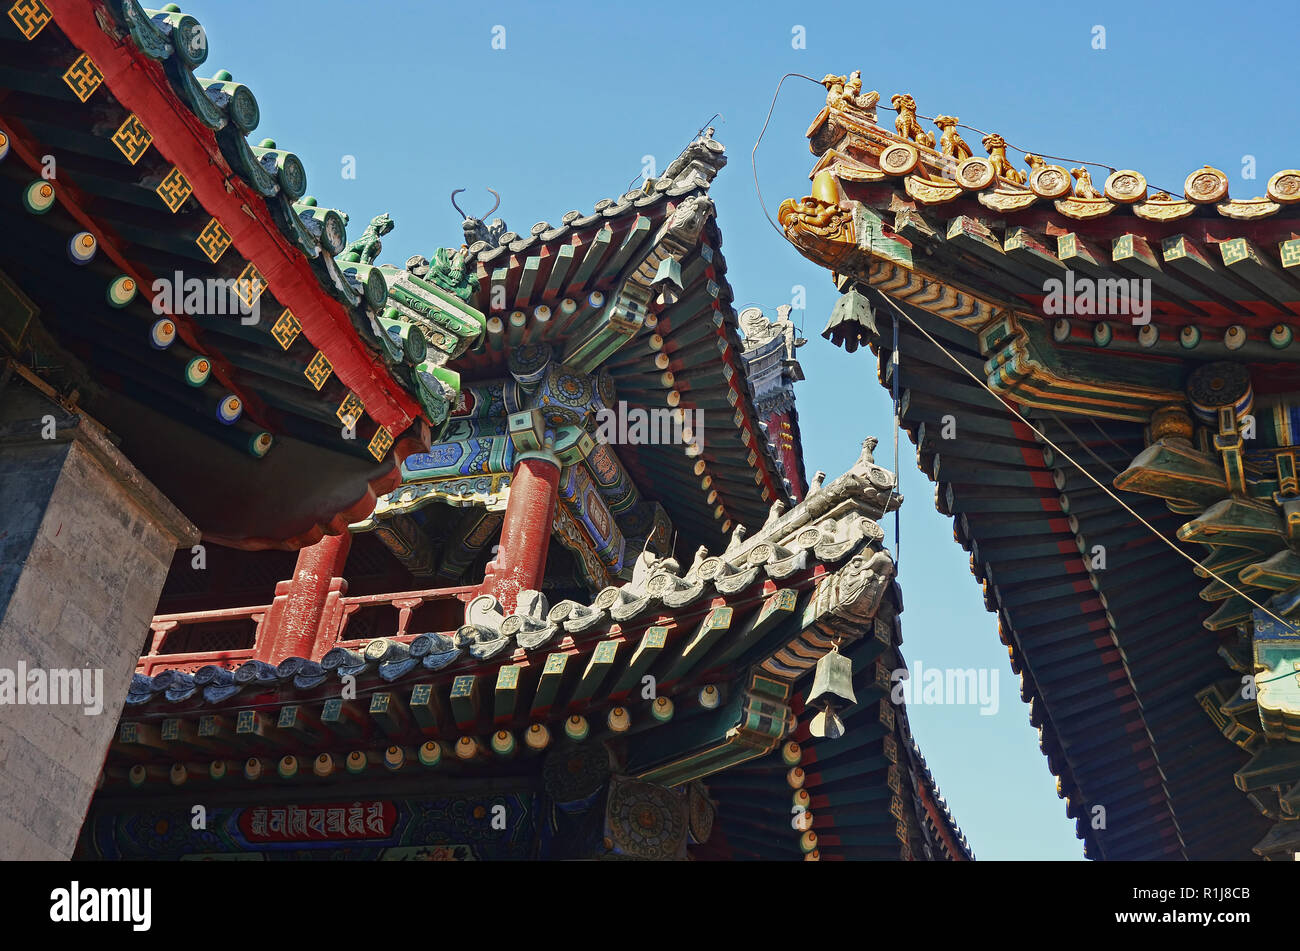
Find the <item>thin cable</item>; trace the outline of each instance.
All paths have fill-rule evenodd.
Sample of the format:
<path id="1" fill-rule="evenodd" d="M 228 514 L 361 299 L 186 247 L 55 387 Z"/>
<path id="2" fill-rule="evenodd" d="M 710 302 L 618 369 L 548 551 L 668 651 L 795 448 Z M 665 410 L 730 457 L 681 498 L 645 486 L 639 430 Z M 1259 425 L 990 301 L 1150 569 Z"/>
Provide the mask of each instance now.
<path id="1" fill-rule="evenodd" d="M 1033 154 L 1045 159 L 1050 159 L 1067 164 L 1073 164 L 1103 168 L 1112 173 L 1119 171 L 1116 167 L 1104 162 L 1095 162 L 1075 159 L 1039 152 L 1031 152 L 1019 147 L 1003 138 L 1007 148 L 1025 155 Z M 983 138 L 990 134 L 972 126 L 958 122 L 957 127 L 976 133 Z M 934 118 L 916 113 L 916 118 L 934 123 Z M 1171 196 L 1176 194 L 1176 190 L 1166 189 L 1161 189 L 1157 187 L 1157 191 L 1162 191 Z M 877 108 L 898 112 L 896 108 L 892 106 L 878 105 Z"/>
<path id="2" fill-rule="evenodd" d="M 992 389 L 985 381 L 971 371 L 955 356 L 909 315 L 891 298 L 891 297 L 879 294 L 890 306 L 982 388 L 986 391 L 1044 442 L 1118 504 L 1137 521 L 1177 554 L 1279 623 L 1290 633 L 1296 633 L 1295 627 L 1252 598 L 1216 572 L 1202 565 L 1167 538 L 1107 486 L 1096 478 Z"/>
<path id="3" fill-rule="evenodd" d="M 756 190 L 761 209 L 774 230 L 784 238 L 784 232 L 771 217 L 766 208 L 759 183 L 756 165 L 756 152 L 764 136 L 769 124 L 783 83 L 787 79 L 793 76 L 809 80 L 819 86 L 823 85 L 820 81 L 801 73 L 791 72 L 783 75 L 777 85 L 774 95 L 761 131 L 751 152 L 751 162 Z"/>
<path id="4" fill-rule="evenodd" d="M 893 463 L 896 484 L 902 479 L 899 463 L 900 395 L 900 362 L 899 339 L 899 323 L 896 318 L 893 322 L 893 350 L 891 355 L 892 365 L 891 379 L 894 415 L 893 426 Z M 901 531 L 900 527 L 901 505 L 895 511 L 895 541 L 896 563 L 901 565 Z"/>

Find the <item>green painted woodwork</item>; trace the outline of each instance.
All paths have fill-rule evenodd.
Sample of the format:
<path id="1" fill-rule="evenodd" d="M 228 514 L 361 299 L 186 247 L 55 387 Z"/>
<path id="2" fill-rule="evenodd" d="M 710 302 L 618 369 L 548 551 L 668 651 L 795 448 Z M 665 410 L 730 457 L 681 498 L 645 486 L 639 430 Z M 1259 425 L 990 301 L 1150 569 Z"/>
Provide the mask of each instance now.
<path id="1" fill-rule="evenodd" d="M 724 648 L 716 658 L 710 658 L 710 664 L 720 666 L 732 662 L 763 641 L 767 635 L 778 630 L 786 630 L 787 623 L 797 616 L 798 610 L 798 592 L 789 588 L 783 588 L 772 593 L 764 602 L 762 608 L 748 619 L 742 628 L 726 640 Z"/>
<path id="2" fill-rule="evenodd" d="M 612 241 L 613 231 L 606 225 L 589 241 L 582 260 L 570 283 L 570 287 L 581 287 L 586 285 L 594 272 L 597 265 L 604 255 Z"/>
<path id="3" fill-rule="evenodd" d="M 524 668 L 519 665 L 505 665 L 500 668 L 496 680 L 494 694 L 494 722 L 508 722 L 515 714 L 518 703 L 520 690 L 520 675 Z"/>
<path id="4" fill-rule="evenodd" d="M 548 655 L 541 672 L 533 697 L 530 713 L 532 717 L 543 717 L 555 703 L 566 680 L 566 670 L 570 681 L 575 679 L 576 664 L 570 666 L 570 653 L 556 651 Z"/>
<path id="5" fill-rule="evenodd" d="M 466 674 L 458 676 L 453 680 L 450 693 L 451 708 L 458 729 L 465 730 L 473 729 L 480 716 L 480 703 L 479 676 Z"/>
<path id="6" fill-rule="evenodd" d="M 408 707 L 414 720 L 424 731 L 436 730 L 446 718 L 446 712 L 437 693 L 431 683 L 413 685 L 408 703 Z"/>
<path id="7" fill-rule="evenodd" d="M 642 678 L 648 671 L 665 647 L 670 627 L 656 625 L 646 629 L 638 645 L 627 662 L 627 666 L 608 692 L 611 699 L 620 699 L 639 687 Z"/>
<path id="8" fill-rule="evenodd" d="M 334 734 L 344 738 L 355 739 L 364 735 L 364 718 L 358 707 L 357 701 L 336 698 L 325 701 L 319 721 Z"/>
<path id="9" fill-rule="evenodd" d="M 1186 500 L 1208 506 L 1229 494 L 1222 464 L 1211 456 L 1195 449 L 1186 440 L 1163 440 L 1153 444 L 1133 459 L 1129 467 L 1114 478 L 1114 487 L 1128 491 Z"/>
<path id="10" fill-rule="evenodd" d="M 384 735 L 394 735 L 400 733 L 405 725 L 400 703 L 395 702 L 395 695 L 389 691 L 382 691 L 371 694 L 368 712 L 372 721 Z"/>
<path id="11" fill-rule="evenodd" d="M 570 700 L 570 705 L 575 706 L 588 702 L 600 692 L 602 685 L 614 668 L 619 648 L 624 643 L 622 638 L 604 640 L 596 645 L 579 682 Z"/>
<path id="12" fill-rule="evenodd" d="M 575 246 L 571 244 L 561 245 L 555 256 L 548 279 L 541 295 L 544 300 L 552 300 L 559 297 L 565 286 L 565 277 L 568 271 L 572 268 L 576 253 Z"/>
<path id="13" fill-rule="evenodd" d="M 686 639 L 676 657 L 667 667 L 661 679 L 661 683 L 671 683 L 681 678 L 699 663 L 713 646 L 729 631 L 734 613 L 731 607 L 718 607 L 709 612 L 699 623 L 692 635 Z"/>
<path id="14" fill-rule="evenodd" d="M 898 239 L 886 234 L 886 222 L 882 215 L 861 202 L 855 202 L 853 209 L 853 224 L 857 238 L 859 249 L 871 255 L 889 260 L 911 269 L 913 265 L 911 247 Z"/>

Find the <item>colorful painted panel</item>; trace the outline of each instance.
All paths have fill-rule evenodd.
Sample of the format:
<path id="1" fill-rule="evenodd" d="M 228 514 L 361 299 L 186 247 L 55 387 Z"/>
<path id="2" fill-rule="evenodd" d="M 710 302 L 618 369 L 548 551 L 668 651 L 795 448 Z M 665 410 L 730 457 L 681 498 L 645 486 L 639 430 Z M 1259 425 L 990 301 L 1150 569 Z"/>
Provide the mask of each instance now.
<path id="1" fill-rule="evenodd" d="M 625 548 L 625 540 L 585 466 L 575 465 L 568 467 L 561 479 L 559 494 L 562 502 L 573 516 L 583 527 L 591 539 L 593 546 L 604 562 L 615 573 L 623 567 Z"/>
<path id="2" fill-rule="evenodd" d="M 76 856 L 85 859 L 225 859 L 260 854 L 270 860 L 321 859 L 528 859 L 537 857 L 535 820 L 539 807 L 536 794 L 523 793 L 412 800 L 377 800 L 370 796 L 347 802 L 304 802 L 299 805 L 265 804 L 208 807 L 205 829 L 193 829 L 189 807 L 157 807 L 151 804 L 119 804 L 116 811 L 95 809 L 83 829 Z"/>
<path id="3" fill-rule="evenodd" d="M 517 385 L 513 379 L 486 382 L 463 386 L 458 396 L 456 407 L 451 414 L 453 419 L 463 417 L 488 418 L 504 417 L 510 412 L 518 411 L 520 403 Z"/>
<path id="4" fill-rule="evenodd" d="M 613 513 L 619 514 L 634 506 L 639 500 L 637 489 L 619 461 L 612 448 L 608 444 L 598 443 L 587 458 L 586 462 L 594 481 Z"/>
<path id="5" fill-rule="evenodd" d="M 454 419 L 448 424 L 447 440 L 433 445 L 428 452 L 411 454 L 403 463 L 403 482 L 419 482 L 448 477 L 501 474 L 508 474 L 513 470 L 515 448 L 504 431 L 504 420 L 497 419 L 485 420 Z"/>

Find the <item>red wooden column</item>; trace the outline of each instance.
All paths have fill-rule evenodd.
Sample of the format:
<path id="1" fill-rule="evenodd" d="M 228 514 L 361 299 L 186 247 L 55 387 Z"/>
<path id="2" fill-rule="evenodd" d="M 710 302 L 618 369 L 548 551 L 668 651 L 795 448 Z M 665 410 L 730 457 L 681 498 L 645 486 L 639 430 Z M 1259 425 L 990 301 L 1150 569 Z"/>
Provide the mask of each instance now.
<path id="1" fill-rule="evenodd" d="M 351 543 L 351 533 L 345 532 L 339 535 L 328 535 L 316 544 L 300 550 L 292 579 L 279 583 L 273 604 L 264 622 L 255 657 L 275 665 L 290 657 L 304 657 L 317 660 L 328 647 L 320 639 L 330 633 L 322 622 L 326 617 L 328 605 L 346 591 L 346 583 L 341 576 Z"/>
<path id="2" fill-rule="evenodd" d="M 502 527 L 495 569 L 485 580 L 484 591 L 496 596 L 507 615 L 515 610 L 519 593 L 526 589 L 540 590 L 554 521 L 561 468 L 559 460 L 549 450 L 541 449 L 520 454 L 513 471 L 508 503 Z"/>

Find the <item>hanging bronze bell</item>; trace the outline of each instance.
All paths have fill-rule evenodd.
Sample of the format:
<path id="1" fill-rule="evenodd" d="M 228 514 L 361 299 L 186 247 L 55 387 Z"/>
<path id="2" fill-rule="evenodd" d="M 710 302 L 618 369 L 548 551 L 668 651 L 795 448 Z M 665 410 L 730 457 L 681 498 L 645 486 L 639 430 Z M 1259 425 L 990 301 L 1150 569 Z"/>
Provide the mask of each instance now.
<path id="1" fill-rule="evenodd" d="M 822 709 L 810 722 L 810 731 L 813 736 L 835 739 L 845 734 L 844 722 L 836 715 L 836 711 L 856 703 L 852 682 L 852 660 L 838 652 L 838 646 L 834 648 L 817 661 L 813 684 L 806 705 Z"/>

